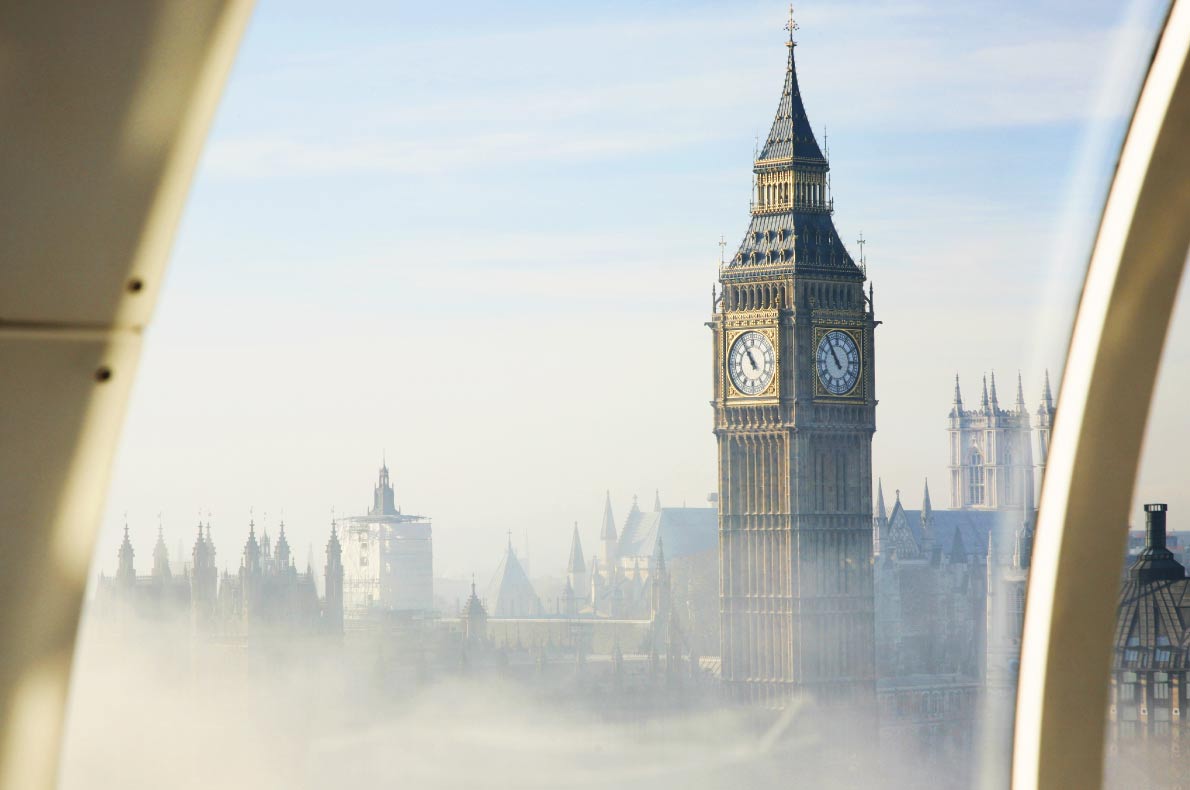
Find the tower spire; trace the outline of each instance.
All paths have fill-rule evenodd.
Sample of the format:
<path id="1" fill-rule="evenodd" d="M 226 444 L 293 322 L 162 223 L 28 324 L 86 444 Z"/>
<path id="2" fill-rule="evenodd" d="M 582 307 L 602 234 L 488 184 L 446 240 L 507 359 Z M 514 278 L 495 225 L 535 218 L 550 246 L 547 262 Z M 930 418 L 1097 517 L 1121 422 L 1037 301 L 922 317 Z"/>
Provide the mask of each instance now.
<path id="1" fill-rule="evenodd" d="M 923 500 L 922 508 L 923 516 L 927 516 L 933 512 L 928 485 L 928 478 L 926 478 L 924 483 Z"/>
<path id="2" fill-rule="evenodd" d="M 1026 408 L 1023 391 L 1023 384 L 1020 371 L 1018 369 L 1018 382 L 1016 404 L 1017 411 L 1022 414 L 1025 414 Z"/>
<path id="3" fill-rule="evenodd" d="M 887 519 L 886 508 L 883 495 L 882 486 L 882 480 L 878 478 L 878 485 L 876 501 L 876 510 L 875 515 L 880 519 L 885 520 Z"/>
<path id="4" fill-rule="evenodd" d="M 999 410 L 994 370 L 991 374 L 991 407 L 993 411 Z"/>
<path id="5" fill-rule="evenodd" d="M 1053 406 L 1049 374 L 1047 369 L 1044 376 L 1044 385 L 1042 401 L 1043 407 L 1047 410 L 1052 410 Z"/>
<path id="6" fill-rule="evenodd" d="M 794 32 L 800 29 L 794 17 L 794 8 L 792 2 L 789 6 L 788 20 L 784 27 L 789 33 L 787 46 L 791 48 L 791 49 L 796 46 L 796 42 L 794 39 Z"/>
<path id="7" fill-rule="evenodd" d="M 987 380 L 986 374 L 983 378 L 983 389 L 981 399 L 981 409 L 986 413 L 989 408 L 989 402 Z"/>

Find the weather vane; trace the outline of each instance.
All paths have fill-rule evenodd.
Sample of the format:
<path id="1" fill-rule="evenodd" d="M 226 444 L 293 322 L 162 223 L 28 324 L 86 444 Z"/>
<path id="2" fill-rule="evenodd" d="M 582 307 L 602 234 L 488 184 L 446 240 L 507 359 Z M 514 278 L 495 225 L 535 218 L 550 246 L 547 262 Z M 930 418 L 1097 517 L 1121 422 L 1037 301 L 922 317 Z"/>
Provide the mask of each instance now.
<path id="1" fill-rule="evenodd" d="M 720 248 L 720 257 L 719 262 L 721 266 L 724 264 L 724 257 L 726 244 L 724 236 L 723 237 L 722 233 L 718 244 Z"/>
<path id="2" fill-rule="evenodd" d="M 784 29 L 789 30 L 789 41 L 790 45 L 794 45 L 793 35 L 795 31 L 799 29 L 799 27 L 794 18 L 794 11 L 792 2 L 789 7 L 789 17 Z"/>

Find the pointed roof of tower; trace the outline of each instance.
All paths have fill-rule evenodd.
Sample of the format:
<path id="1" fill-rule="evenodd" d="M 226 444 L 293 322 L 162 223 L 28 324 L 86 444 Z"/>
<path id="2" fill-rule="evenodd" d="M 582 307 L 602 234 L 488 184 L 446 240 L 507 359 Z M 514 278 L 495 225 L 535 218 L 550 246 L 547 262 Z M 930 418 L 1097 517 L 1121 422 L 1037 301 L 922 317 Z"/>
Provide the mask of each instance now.
<path id="1" fill-rule="evenodd" d="M 992 410 L 997 411 L 999 408 L 994 371 L 992 371 L 991 376 L 990 401 Z"/>
<path id="2" fill-rule="evenodd" d="M 923 517 L 929 517 L 933 511 L 928 485 L 928 478 L 926 478 L 924 484 L 922 509 Z"/>
<path id="3" fill-rule="evenodd" d="M 958 373 L 955 373 L 955 379 L 954 396 L 953 403 L 956 411 L 962 411 L 962 400 L 960 386 L 960 381 Z"/>
<path id="4" fill-rule="evenodd" d="M 575 522 L 572 537 L 572 544 L 567 572 L 571 574 L 584 574 L 586 571 L 586 566 L 581 544 L 581 541 L 577 526 L 577 522 Z"/>
<path id="5" fill-rule="evenodd" d="M 952 563 L 965 563 L 967 560 L 967 551 L 961 535 L 961 530 L 955 528 L 949 554 L 949 561 Z"/>
<path id="6" fill-rule="evenodd" d="M 341 546 L 337 531 L 337 523 L 332 519 L 332 528 L 327 545 L 327 557 L 329 562 L 332 557 L 337 559 L 341 558 Z"/>
<path id="7" fill-rule="evenodd" d="M 487 613 L 476 592 L 476 585 L 473 576 L 471 584 L 471 592 L 466 602 L 464 609 L 465 616 L 469 619 L 487 618 Z"/>
<path id="8" fill-rule="evenodd" d="M 542 609 L 540 601 L 515 553 L 509 536 L 508 542 L 504 558 L 498 571 L 495 583 L 495 604 L 494 617 L 523 617 L 540 615 Z"/>
<path id="9" fill-rule="evenodd" d="M 1044 409 L 1052 411 L 1053 407 L 1053 401 L 1051 391 L 1048 369 L 1046 369 L 1044 377 L 1044 386 L 1042 400 L 1042 405 Z"/>
<path id="10" fill-rule="evenodd" d="M 787 43 L 788 53 L 785 77 L 780 100 L 773 122 L 761 152 L 757 157 L 758 161 L 797 158 L 826 161 L 816 140 L 803 103 L 796 73 L 795 54 L 796 44 L 792 41 L 792 28 L 790 39 Z"/>
<path id="11" fill-rule="evenodd" d="M 887 515 L 882 488 L 882 480 L 878 477 L 878 485 L 876 501 L 875 515 L 882 520 L 887 520 Z"/>
<path id="12" fill-rule="evenodd" d="M 169 558 L 168 549 L 165 543 L 163 533 L 163 526 L 159 523 L 157 538 L 153 554 L 154 559 L 152 573 L 153 577 L 170 577 Z"/>
<path id="13" fill-rule="evenodd" d="M 666 569 L 663 541 L 659 534 L 653 561 L 656 567 L 651 569 L 659 572 L 664 573 Z"/>
<path id="14" fill-rule="evenodd" d="M 288 564 L 291 557 L 290 547 L 286 537 L 284 521 L 282 520 L 279 525 L 279 535 L 276 542 L 275 556 L 284 564 Z"/>
<path id="15" fill-rule="evenodd" d="M 655 499 L 653 509 L 654 512 L 659 512 L 662 508 L 661 502 L 659 494 L 659 489 L 655 489 Z"/>
<path id="16" fill-rule="evenodd" d="M 1024 413 L 1026 409 L 1023 390 L 1023 384 L 1020 371 L 1018 369 L 1018 382 L 1016 402 L 1016 407 L 1019 412 Z"/>
<path id="17" fill-rule="evenodd" d="M 617 540 L 617 533 L 613 516 L 610 498 L 610 491 L 606 491 L 605 506 L 600 537 L 602 541 Z"/>
<path id="18" fill-rule="evenodd" d="M 981 409 L 986 412 L 989 407 L 989 402 L 987 380 L 986 374 L 983 378 L 983 388 L 981 400 Z"/>
<path id="19" fill-rule="evenodd" d="M 725 279 L 737 276 L 749 277 L 753 268 L 763 266 L 778 270 L 827 272 L 863 281 L 865 276 L 843 245 L 831 218 L 833 207 L 826 175 L 830 167 L 815 138 L 804 108 L 797 77 L 791 40 L 787 55 L 785 80 L 775 116 L 768 136 L 754 163 L 753 172 L 759 176 L 779 173 L 783 182 L 791 181 L 784 176 L 796 171 L 796 181 L 814 186 L 808 193 L 786 194 L 775 201 L 754 199 L 749 227 L 736 253 L 721 271 Z"/>

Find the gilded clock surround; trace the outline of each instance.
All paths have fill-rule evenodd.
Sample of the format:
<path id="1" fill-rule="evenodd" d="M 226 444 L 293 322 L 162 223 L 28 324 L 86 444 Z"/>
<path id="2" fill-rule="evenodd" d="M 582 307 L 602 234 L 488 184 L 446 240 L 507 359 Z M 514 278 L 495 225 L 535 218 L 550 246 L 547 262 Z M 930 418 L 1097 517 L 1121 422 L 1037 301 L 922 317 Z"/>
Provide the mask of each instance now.
<path id="1" fill-rule="evenodd" d="M 754 402 L 777 398 L 780 390 L 781 366 L 781 353 L 778 341 L 778 333 L 776 327 L 759 325 L 755 326 L 745 325 L 739 328 L 734 328 L 725 332 L 725 344 L 722 351 L 723 367 L 723 383 L 729 390 L 727 397 L 731 399 L 745 399 Z M 767 387 L 761 392 L 754 394 L 747 394 L 737 389 L 728 371 L 730 351 L 737 338 L 749 332 L 757 332 L 765 336 L 773 346 L 775 359 L 773 375 Z"/>
<path id="2" fill-rule="evenodd" d="M 851 389 L 844 393 L 838 394 L 832 393 L 823 386 L 821 379 L 816 373 L 813 378 L 814 390 L 814 398 L 818 400 L 839 401 L 863 401 L 866 396 L 865 389 L 867 353 L 864 344 L 864 334 L 861 328 L 854 328 L 846 326 L 825 324 L 814 327 L 812 346 L 816 350 L 824 336 L 833 331 L 838 331 L 847 334 L 856 345 L 859 352 L 859 370 L 856 382 Z"/>

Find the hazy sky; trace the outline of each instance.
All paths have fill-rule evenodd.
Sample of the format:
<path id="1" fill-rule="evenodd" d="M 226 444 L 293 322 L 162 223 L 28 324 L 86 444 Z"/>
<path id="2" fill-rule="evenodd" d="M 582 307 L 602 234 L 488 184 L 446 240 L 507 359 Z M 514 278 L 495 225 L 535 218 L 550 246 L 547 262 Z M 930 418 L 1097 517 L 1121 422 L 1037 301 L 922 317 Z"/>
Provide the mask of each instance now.
<path id="1" fill-rule="evenodd" d="M 382 452 L 387 454 L 402 508 L 433 517 L 437 575 L 491 574 L 510 529 L 519 548 L 528 536 L 534 575 L 562 570 L 575 520 L 592 554 L 606 488 L 621 520 L 633 493 L 669 504 L 703 504 L 716 479 L 711 417 L 709 309 L 721 233 L 733 248 L 746 228 L 754 135 L 766 133 L 779 97 L 786 54 L 781 3 L 334 4 L 263 1 L 255 14 L 198 172 L 140 372 L 115 473 L 99 560 L 110 571 L 125 511 L 145 572 L 160 512 L 171 552 L 181 537 L 189 550 L 198 513 L 210 511 L 221 566 L 237 567 L 251 507 L 273 533 L 282 514 L 302 565 L 311 542 L 319 569 L 332 511 L 356 515 L 367 507 Z M 1020 368 L 1030 409 L 1036 409 L 1044 367 L 1058 371 L 1094 220 L 1161 11 L 1161 3 L 1071 2 L 822 2 L 799 9 L 799 76 L 810 119 L 829 139 L 837 226 L 847 243 L 864 233 L 879 317 L 875 473 L 916 507 L 923 477 L 935 480 L 934 502 L 946 506 L 944 425 L 956 371 L 971 403 L 982 371 L 997 371 L 1002 401 L 1012 401 Z"/>

